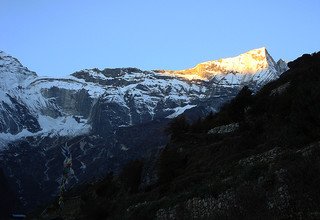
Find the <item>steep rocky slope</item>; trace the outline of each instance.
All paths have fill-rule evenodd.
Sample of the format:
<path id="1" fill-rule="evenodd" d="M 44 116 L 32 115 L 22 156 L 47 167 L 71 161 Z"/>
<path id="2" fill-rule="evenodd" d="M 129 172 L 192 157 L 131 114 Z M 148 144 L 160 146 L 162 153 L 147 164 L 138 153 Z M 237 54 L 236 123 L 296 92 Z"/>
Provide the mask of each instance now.
<path id="1" fill-rule="evenodd" d="M 48 219 L 60 216 L 66 219 L 229 219 L 318 219 L 320 215 L 320 193 L 319 188 L 320 160 L 320 103 L 320 52 L 310 55 L 306 54 L 289 64 L 290 69 L 277 80 L 266 85 L 256 94 L 246 87 L 242 89 L 236 97 L 222 107 L 220 111 L 189 125 L 184 117 L 179 117 L 170 122 L 171 141 L 162 151 L 158 160 L 158 180 L 156 184 L 138 187 L 141 181 L 141 163 L 135 161 L 126 166 L 119 176 L 109 175 L 102 180 L 73 189 L 66 196 L 64 205 L 59 207 L 57 203 L 53 203 L 45 208 L 41 215 L 35 215 L 37 219 Z"/>
<path id="2" fill-rule="evenodd" d="M 167 142 L 168 138 L 163 129 L 170 120 L 184 112 L 195 118 L 217 110 L 222 104 L 235 96 L 242 87 L 246 85 L 256 91 L 266 83 L 277 78 L 286 67 L 283 63 L 275 63 L 264 47 L 248 52 L 237 57 L 203 63 L 192 69 L 183 71 L 144 71 L 134 68 L 100 69 L 87 69 L 76 72 L 67 77 L 59 78 L 38 76 L 33 72 L 24 67 L 18 60 L 2 52 L 0 54 L 0 76 L 1 80 L 0 89 L 0 165 L 16 193 L 25 207 L 29 209 L 57 195 L 62 178 L 63 168 L 63 162 L 66 158 L 64 152 L 66 148 L 72 154 L 74 175 L 70 179 L 68 187 L 98 176 L 102 176 L 109 171 L 117 171 L 128 161 L 136 158 L 147 157 L 162 148 Z"/>

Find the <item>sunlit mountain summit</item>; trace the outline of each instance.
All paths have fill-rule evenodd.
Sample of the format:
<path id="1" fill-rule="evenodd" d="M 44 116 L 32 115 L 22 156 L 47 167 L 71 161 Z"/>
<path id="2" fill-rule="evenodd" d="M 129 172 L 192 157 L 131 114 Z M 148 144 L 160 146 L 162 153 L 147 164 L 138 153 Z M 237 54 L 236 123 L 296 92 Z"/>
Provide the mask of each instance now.
<path id="1" fill-rule="evenodd" d="M 192 68 L 183 70 L 171 71 L 173 70 L 165 71 L 159 71 L 159 72 L 170 75 L 173 75 L 191 80 L 193 79 L 206 80 L 211 80 L 215 78 L 219 80 L 225 79 L 231 83 L 236 81 L 241 82 L 247 82 L 256 80 L 259 81 L 265 81 L 269 80 L 277 75 L 281 72 L 287 70 L 286 63 L 281 59 L 276 63 L 265 47 L 261 47 L 263 48 L 254 49 L 239 55 L 235 57 L 219 59 L 217 60 L 204 62 L 199 64 Z"/>

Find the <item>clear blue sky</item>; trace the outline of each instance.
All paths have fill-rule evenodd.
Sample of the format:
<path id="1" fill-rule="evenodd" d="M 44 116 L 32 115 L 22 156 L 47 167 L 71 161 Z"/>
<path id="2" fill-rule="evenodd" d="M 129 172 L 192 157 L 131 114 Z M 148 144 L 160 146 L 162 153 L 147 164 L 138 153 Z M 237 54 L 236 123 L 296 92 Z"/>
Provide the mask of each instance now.
<path id="1" fill-rule="evenodd" d="M 41 75 L 63 76 L 84 68 L 126 67 L 130 66 L 145 69 L 182 69 L 191 67 L 200 62 L 236 55 L 251 49 L 265 46 L 275 59 L 283 58 L 290 61 L 304 53 L 310 53 L 320 50 L 320 0 L 271 0 L 267 1 L 249 0 L 245 1 L 233 0 L 89 0 L 0 0 L 0 49 L 18 58 L 25 66 Z"/>

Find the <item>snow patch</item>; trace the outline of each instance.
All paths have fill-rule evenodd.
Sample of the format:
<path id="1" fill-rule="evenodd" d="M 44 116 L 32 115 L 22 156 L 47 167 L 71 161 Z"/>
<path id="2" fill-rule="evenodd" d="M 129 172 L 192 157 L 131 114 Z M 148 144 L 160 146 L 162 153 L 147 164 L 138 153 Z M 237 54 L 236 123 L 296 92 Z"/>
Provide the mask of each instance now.
<path id="1" fill-rule="evenodd" d="M 4 133 L 0 133 L 0 149 L 5 147 L 9 142 L 15 141 L 26 137 L 33 136 L 51 136 L 49 137 L 58 136 L 76 136 L 84 134 L 89 133 L 92 127 L 87 123 L 87 120 L 83 120 L 79 123 L 71 116 L 62 117 L 54 118 L 47 116 L 39 115 L 38 121 L 42 129 L 39 132 L 32 133 L 24 128 L 20 133 L 16 134 Z"/>
<path id="2" fill-rule="evenodd" d="M 72 116 L 61 117 L 55 118 L 50 117 L 41 115 L 38 119 L 40 125 L 42 129 L 40 132 L 43 136 L 44 135 L 50 134 L 50 136 L 54 135 L 65 136 L 76 136 L 87 133 L 89 132 L 91 128 L 89 124 L 88 125 L 87 120 L 83 120 L 83 122 L 77 122 L 75 118 Z"/>
<path id="3" fill-rule="evenodd" d="M 198 105 L 187 105 L 182 107 L 177 107 L 172 110 L 176 111 L 172 114 L 166 117 L 167 118 L 174 118 L 185 112 L 187 109 L 190 109 Z"/>

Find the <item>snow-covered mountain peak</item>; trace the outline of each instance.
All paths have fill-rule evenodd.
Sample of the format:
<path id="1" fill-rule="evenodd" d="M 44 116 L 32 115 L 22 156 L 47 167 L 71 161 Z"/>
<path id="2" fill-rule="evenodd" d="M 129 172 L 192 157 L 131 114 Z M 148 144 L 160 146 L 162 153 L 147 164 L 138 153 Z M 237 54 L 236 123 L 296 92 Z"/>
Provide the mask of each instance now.
<path id="1" fill-rule="evenodd" d="M 198 65 L 199 66 L 206 66 L 211 70 L 217 72 L 222 69 L 222 73 L 235 72 L 243 74 L 252 74 L 256 73 L 261 70 L 275 65 L 275 63 L 272 58 L 267 51 L 265 47 L 261 47 L 263 48 L 254 49 L 239 55 L 235 57 L 221 59 L 213 61 L 206 62 Z"/>
<path id="2" fill-rule="evenodd" d="M 82 131 L 90 132 L 91 127 L 94 132 L 107 132 L 118 127 L 125 127 L 147 122 L 159 118 L 170 118 L 176 116 L 206 100 L 210 100 L 210 104 L 205 109 L 215 110 L 222 103 L 235 95 L 243 86 L 247 86 L 256 91 L 265 84 L 277 78 L 280 74 L 280 69 L 286 68 L 286 62 L 280 61 L 276 64 L 265 48 L 259 48 L 234 57 L 201 63 L 190 69 L 178 71 L 145 71 L 135 68 L 129 68 L 83 69 L 63 78 L 47 77 L 40 77 L 25 67 L 15 58 L 1 51 L 0 56 L 0 101 L 0 126 L 0 137 L 5 134 L 6 140 L 8 135 L 13 135 L 18 138 L 24 137 L 25 133 L 19 134 L 26 130 L 34 135 L 65 134 L 73 135 Z M 105 130 L 100 131 L 100 126 L 105 126 Z"/>
<path id="3" fill-rule="evenodd" d="M 12 67 L 23 67 L 21 63 L 15 58 L 14 58 L 11 56 L 7 54 L 3 51 L 0 51 L 0 66 L 2 67 L 10 65 Z"/>
<path id="4" fill-rule="evenodd" d="M 258 48 L 250 50 L 244 53 L 239 55 L 239 56 L 243 55 L 244 56 L 257 56 L 261 58 L 262 59 L 266 59 L 267 55 L 268 55 L 268 51 L 267 51 L 266 47 L 260 47 L 262 48 Z"/>
<path id="5" fill-rule="evenodd" d="M 278 70 L 281 72 L 287 71 L 289 69 L 286 61 L 285 61 L 281 59 L 280 58 L 277 62 Z"/>
<path id="6" fill-rule="evenodd" d="M 31 71 L 26 67 L 23 66 L 19 61 L 19 60 L 9 55 L 2 51 L 0 51 L 0 89 L 5 90 L 9 90 L 15 87 L 19 84 L 20 84 L 28 78 L 34 78 L 37 76 L 35 72 Z"/>
<path id="7" fill-rule="evenodd" d="M 233 57 L 204 62 L 199 64 L 192 68 L 183 70 L 173 71 L 159 71 L 165 74 L 174 75 L 188 79 L 192 79 L 209 80 L 218 75 L 236 74 L 245 75 L 253 75 L 261 72 L 262 71 L 272 70 L 273 72 L 277 72 L 279 68 L 278 68 L 277 64 L 270 55 L 265 47 L 260 48 L 251 50 L 237 56 Z"/>

